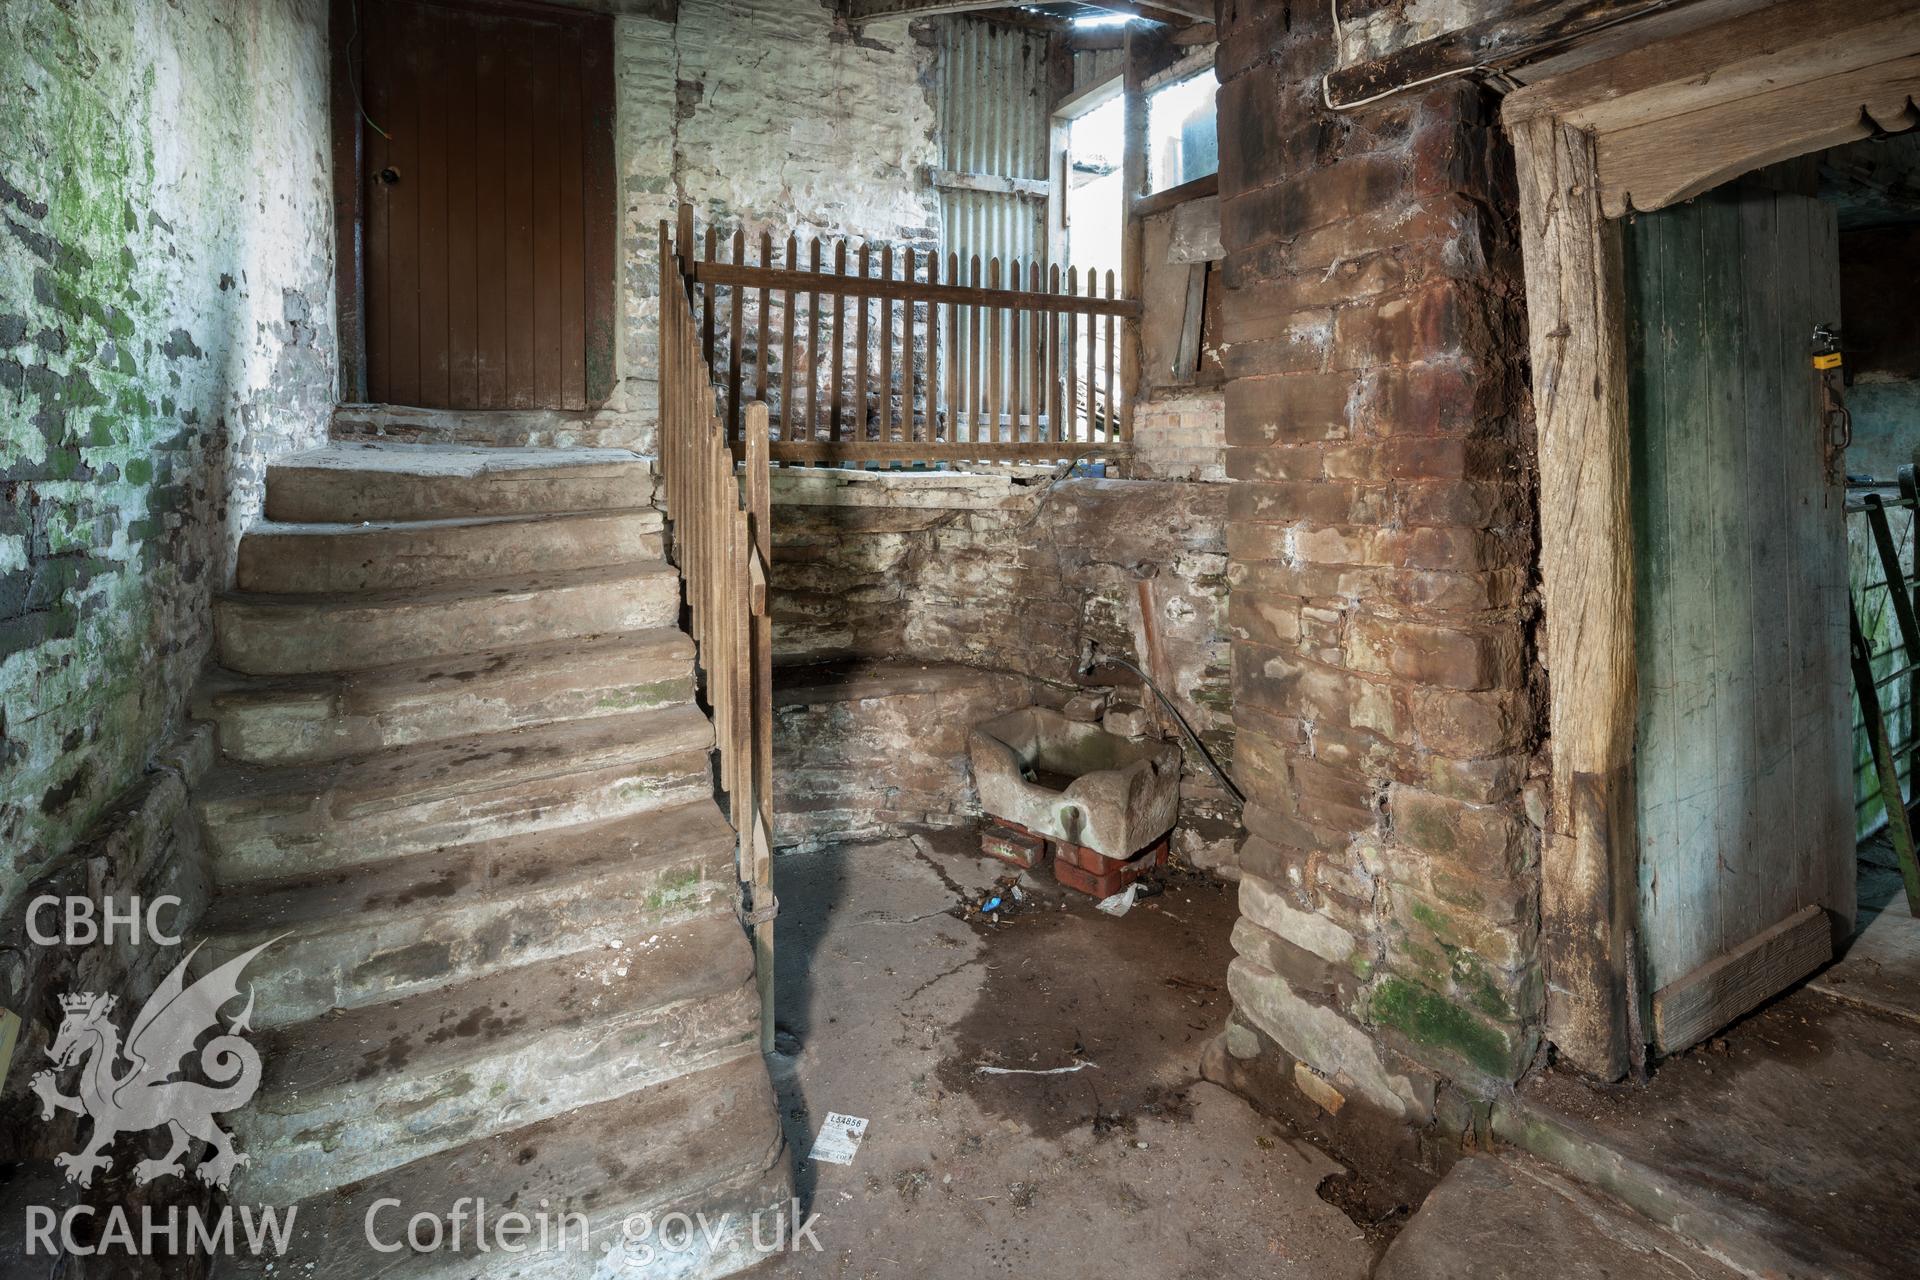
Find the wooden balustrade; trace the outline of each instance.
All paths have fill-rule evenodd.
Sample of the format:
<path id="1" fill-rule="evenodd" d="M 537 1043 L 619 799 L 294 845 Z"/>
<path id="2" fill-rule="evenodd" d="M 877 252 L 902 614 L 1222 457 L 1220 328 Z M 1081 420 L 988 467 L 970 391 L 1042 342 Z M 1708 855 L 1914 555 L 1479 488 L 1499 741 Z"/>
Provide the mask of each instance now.
<path id="1" fill-rule="evenodd" d="M 1118 455 L 1130 447 L 1134 404 L 1120 377 L 1121 353 L 1142 310 L 1137 300 L 1116 296 L 1116 278 L 1035 262 L 969 259 L 864 243 L 851 256 L 845 240 L 803 246 L 790 234 L 781 247 L 763 232 L 752 263 L 744 230 L 731 235 L 725 258 L 716 228 L 706 228 L 703 256 L 697 257 L 692 208 L 682 205 L 671 245 L 663 228 L 663 261 L 676 263 L 683 292 L 699 315 L 687 317 L 716 388 L 724 388 L 723 423 L 736 455 L 746 450 L 743 395 L 770 406 L 772 462 L 855 463 L 1056 460 L 1091 454 Z"/>
<path id="2" fill-rule="evenodd" d="M 673 557 L 682 574 L 698 667 L 716 731 L 720 780 L 739 839 L 738 871 L 743 887 L 743 916 L 753 934 L 761 1002 L 763 1052 L 772 1050 L 774 899 L 772 880 L 771 632 L 767 601 L 767 575 L 771 545 L 769 514 L 768 414 L 764 403 L 750 403 L 739 413 L 740 367 L 735 361 L 727 384 L 738 427 L 731 434 L 716 410 L 711 366 L 705 353 L 713 344 L 711 303 L 704 330 L 697 327 L 683 270 L 673 258 L 665 223 L 661 224 L 659 453 Z M 744 479 L 737 473 L 733 437 L 737 437 L 745 457 Z M 740 301 L 735 297 L 731 345 L 738 343 Z"/>

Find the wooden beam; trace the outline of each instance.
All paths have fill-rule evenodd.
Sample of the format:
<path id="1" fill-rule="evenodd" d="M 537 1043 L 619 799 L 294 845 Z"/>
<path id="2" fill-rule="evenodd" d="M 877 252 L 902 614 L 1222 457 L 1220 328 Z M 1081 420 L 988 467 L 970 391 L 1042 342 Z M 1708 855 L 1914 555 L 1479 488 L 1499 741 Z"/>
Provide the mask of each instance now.
<path id="1" fill-rule="evenodd" d="M 1124 75 L 1117 74 L 1104 80 L 1088 85 L 1065 96 L 1055 105 L 1053 114 L 1062 119 L 1070 120 L 1086 114 L 1120 96 L 1124 89 Z"/>
<path id="2" fill-rule="evenodd" d="M 1046 199 L 1052 194 L 1052 183 L 1043 179 L 1008 178 L 998 175 L 969 173 L 940 169 L 934 169 L 931 177 L 932 185 L 942 189 L 1014 195 L 1034 199 Z"/>
<path id="3" fill-rule="evenodd" d="M 1513 66 L 1621 22 L 1684 4 L 1689 0 L 1537 0 L 1502 15 L 1466 25 L 1445 34 L 1351 66 L 1336 69 L 1327 75 L 1327 92 L 1336 106 L 1357 103 L 1429 78 L 1476 68 L 1498 69 Z"/>
<path id="4" fill-rule="evenodd" d="M 1509 126 L 1515 149 L 1539 458 L 1540 563 L 1550 689 L 1551 787 L 1542 863 L 1542 953 L 1546 974 L 1548 1036 L 1572 1065 L 1608 1080 L 1621 1076 L 1638 1053 L 1628 1026 L 1637 886 L 1632 756 L 1637 716 L 1636 645 L 1621 232 L 1601 211 L 1592 137 L 1549 116 Z"/>
<path id="5" fill-rule="evenodd" d="M 1189 201 L 1217 195 L 1219 188 L 1219 177 L 1217 172 L 1162 191 L 1137 197 L 1133 202 L 1133 212 L 1136 217 L 1144 218 L 1176 207 Z"/>
<path id="6" fill-rule="evenodd" d="M 742 266 L 722 261 L 698 261 L 694 266 L 695 280 L 702 285 L 735 286 L 874 299 L 931 301 L 1000 309 L 1137 317 L 1142 309 L 1138 299 L 1061 295 L 1006 289 L 977 288 L 950 284 L 909 284 L 902 280 Z"/>

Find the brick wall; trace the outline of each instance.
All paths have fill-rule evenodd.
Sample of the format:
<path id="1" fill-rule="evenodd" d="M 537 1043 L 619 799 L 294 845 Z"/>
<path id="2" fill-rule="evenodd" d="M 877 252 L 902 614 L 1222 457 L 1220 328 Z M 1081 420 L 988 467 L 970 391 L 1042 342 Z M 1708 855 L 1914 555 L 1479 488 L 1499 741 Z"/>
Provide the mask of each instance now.
<path id="1" fill-rule="evenodd" d="M 1446 83 L 1342 115 L 1322 108 L 1318 80 L 1332 62 L 1332 35 L 1324 6 L 1224 0 L 1219 54 L 1222 216 L 1228 290 L 1220 339 L 1227 374 L 1226 427 L 1236 770 L 1249 802 L 1228 1048 L 1243 1060 L 1279 1053 L 1342 1093 L 1416 1124 L 1433 1115 L 1437 1084 L 1453 1079 L 1479 1092 L 1520 1075 L 1537 1048 L 1543 991 L 1536 956 L 1538 838 L 1525 804 L 1539 717 L 1531 643 L 1534 528 L 1531 440 L 1522 362 L 1525 339 L 1509 159 L 1478 89 Z"/>
<path id="2" fill-rule="evenodd" d="M 59 856 L 141 772 L 178 722 L 210 639 L 209 593 L 226 583 L 238 534 L 258 510 L 266 459 L 323 438 L 334 390 L 331 204 L 327 152 L 327 7 L 323 0 L 194 0 L 190 3 L 72 5 L 49 0 L 19 0 L 0 12 L 0 302 L 0 830 L 0 919 L 8 916 L 25 879 Z"/>
<path id="3" fill-rule="evenodd" d="M 1133 474 L 1140 478 L 1204 481 L 1218 481 L 1226 479 L 1225 401 L 1222 393 L 1211 388 L 1157 395 L 1137 404 L 1134 431 Z"/>

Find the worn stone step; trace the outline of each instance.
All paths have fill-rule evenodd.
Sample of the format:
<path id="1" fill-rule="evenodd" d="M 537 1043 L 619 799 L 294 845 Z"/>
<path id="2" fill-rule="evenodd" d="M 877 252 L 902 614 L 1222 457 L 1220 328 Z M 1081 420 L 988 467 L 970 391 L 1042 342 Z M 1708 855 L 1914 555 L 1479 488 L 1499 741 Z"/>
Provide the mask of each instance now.
<path id="1" fill-rule="evenodd" d="M 284 675 L 355 670 L 441 656 L 481 653 L 530 645 L 676 625 L 681 594 L 677 572 L 664 561 L 650 560 L 623 565 L 502 580 L 491 579 L 426 591 L 407 590 L 365 593 L 293 594 L 227 593 L 215 600 L 217 650 L 221 664 L 237 672 L 259 675 Z"/>
<path id="2" fill-rule="evenodd" d="M 232 766 L 213 772 L 200 789 L 194 804 L 210 848 L 215 879 L 224 884 L 261 881 L 367 863 L 536 831 L 578 825 L 710 797 L 711 724 L 692 704 L 413 747 L 319 765 L 270 768 Z"/>
<path id="3" fill-rule="evenodd" d="M 663 516 L 651 507 L 618 511 L 356 523 L 257 523 L 244 534 L 239 549 L 235 580 L 242 591 L 276 593 L 327 593 L 429 588 L 450 583 L 610 566 L 664 557 Z"/>
<path id="4" fill-rule="evenodd" d="M 737 889 L 735 833 L 712 800 L 703 800 L 584 826 L 535 833 L 254 886 L 243 894 L 218 894 L 203 921 L 208 959 L 214 964 L 271 941 L 248 968 L 247 981 L 256 993 L 255 1026 L 278 1026 L 462 982 L 497 969 L 552 960 L 710 915 L 731 913 Z"/>
<path id="5" fill-rule="evenodd" d="M 443 657 L 354 672 L 254 678 L 215 671 L 197 689 L 193 714 L 216 725 L 222 750 L 231 760 L 260 765 L 310 763 L 398 747 L 685 703 L 693 699 L 693 642 L 679 629 L 657 628 L 587 640 L 573 640 L 470 656 Z"/>
<path id="6" fill-rule="evenodd" d="M 1569 1280 L 1736 1280 L 1740 1274 L 1675 1234 L 1654 1224 L 1619 1202 L 1581 1186 L 1540 1160 L 1510 1151 L 1497 1156 L 1470 1155 L 1456 1163 L 1405 1226 L 1373 1272 L 1374 1280 L 1534 1280 L 1535 1276 Z"/>
<path id="7" fill-rule="evenodd" d="M 254 1101 L 231 1118 L 241 1149 L 250 1154 L 245 1194 L 265 1203 L 289 1203 L 462 1145 L 474 1139 L 599 1103 L 744 1055 L 758 1064 L 758 1009 L 751 944 L 729 914 L 631 936 L 598 949 L 504 971 L 409 998 L 346 1010 L 256 1036 L 264 1075 Z"/>
<path id="8" fill-rule="evenodd" d="M 625 449 L 519 448 L 356 442 L 335 444 L 288 455 L 268 465 L 264 515 L 271 521 L 344 523 L 627 509 L 650 505 L 655 484 L 651 462 Z"/>
<path id="9" fill-rule="evenodd" d="M 718 1228 L 714 1244 L 696 1231 L 694 1249 L 652 1269 L 617 1269 L 610 1274 L 700 1280 L 731 1274 L 755 1262 L 750 1225 L 756 1211 L 768 1215 L 763 1238 L 773 1237 L 772 1212 L 787 1205 L 792 1187 L 766 1070 L 755 1054 L 455 1148 L 299 1203 L 290 1247 L 284 1257 L 241 1257 L 223 1265 L 223 1276 L 358 1276 L 390 1273 L 412 1280 L 587 1280 L 606 1260 L 605 1247 L 634 1215 L 702 1214 Z M 471 1225 L 476 1200 L 495 1218 L 509 1209 L 548 1216 L 547 1248 L 542 1247 L 537 1223 L 524 1252 L 477 1251 Z M 441 1219 L 443 1246 L 432 1253 L 378 1253 L 368 1241 L 368 1213 L 373 1212 L 373 1237 L 384 1246 L 402 1240 L 412 1213 L 432 1213 Z M 566 1247 L 553 1247 L 565 1214 L 584 1217 L 590 1238 L 582 1248 L 575 1228 Z M 451 1213 L 463 1199 L 468 1224 L 459 1247 L 451 1245 Z M 234 1202 L 250 1200 L 243 1170 Z M 400 1207 L 374 1210 L 383 1199 Z"/>

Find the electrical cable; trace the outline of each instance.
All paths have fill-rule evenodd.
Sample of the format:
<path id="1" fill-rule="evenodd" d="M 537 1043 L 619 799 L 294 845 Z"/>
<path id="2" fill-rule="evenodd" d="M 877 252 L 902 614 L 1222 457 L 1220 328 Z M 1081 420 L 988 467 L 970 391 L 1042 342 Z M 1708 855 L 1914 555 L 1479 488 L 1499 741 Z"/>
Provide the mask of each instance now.
<path id="1" fill-rule="evenodd" d="M 1246 797 L 1224 771 L 1179 709 L 1148 674 L 1130 660 L 1115 654 L 1103 653 L 1097 643 L 1089 640 L 1087 653 L 1081 665 L 1081 672 L 1085 674 L 1101 663 L 1109 663 L 1125 667 L 1145 682 L 1161 703 L 1173 716 L 1205 764 L 1235 801 L 1237 807 L 1244 809 Z"/>

